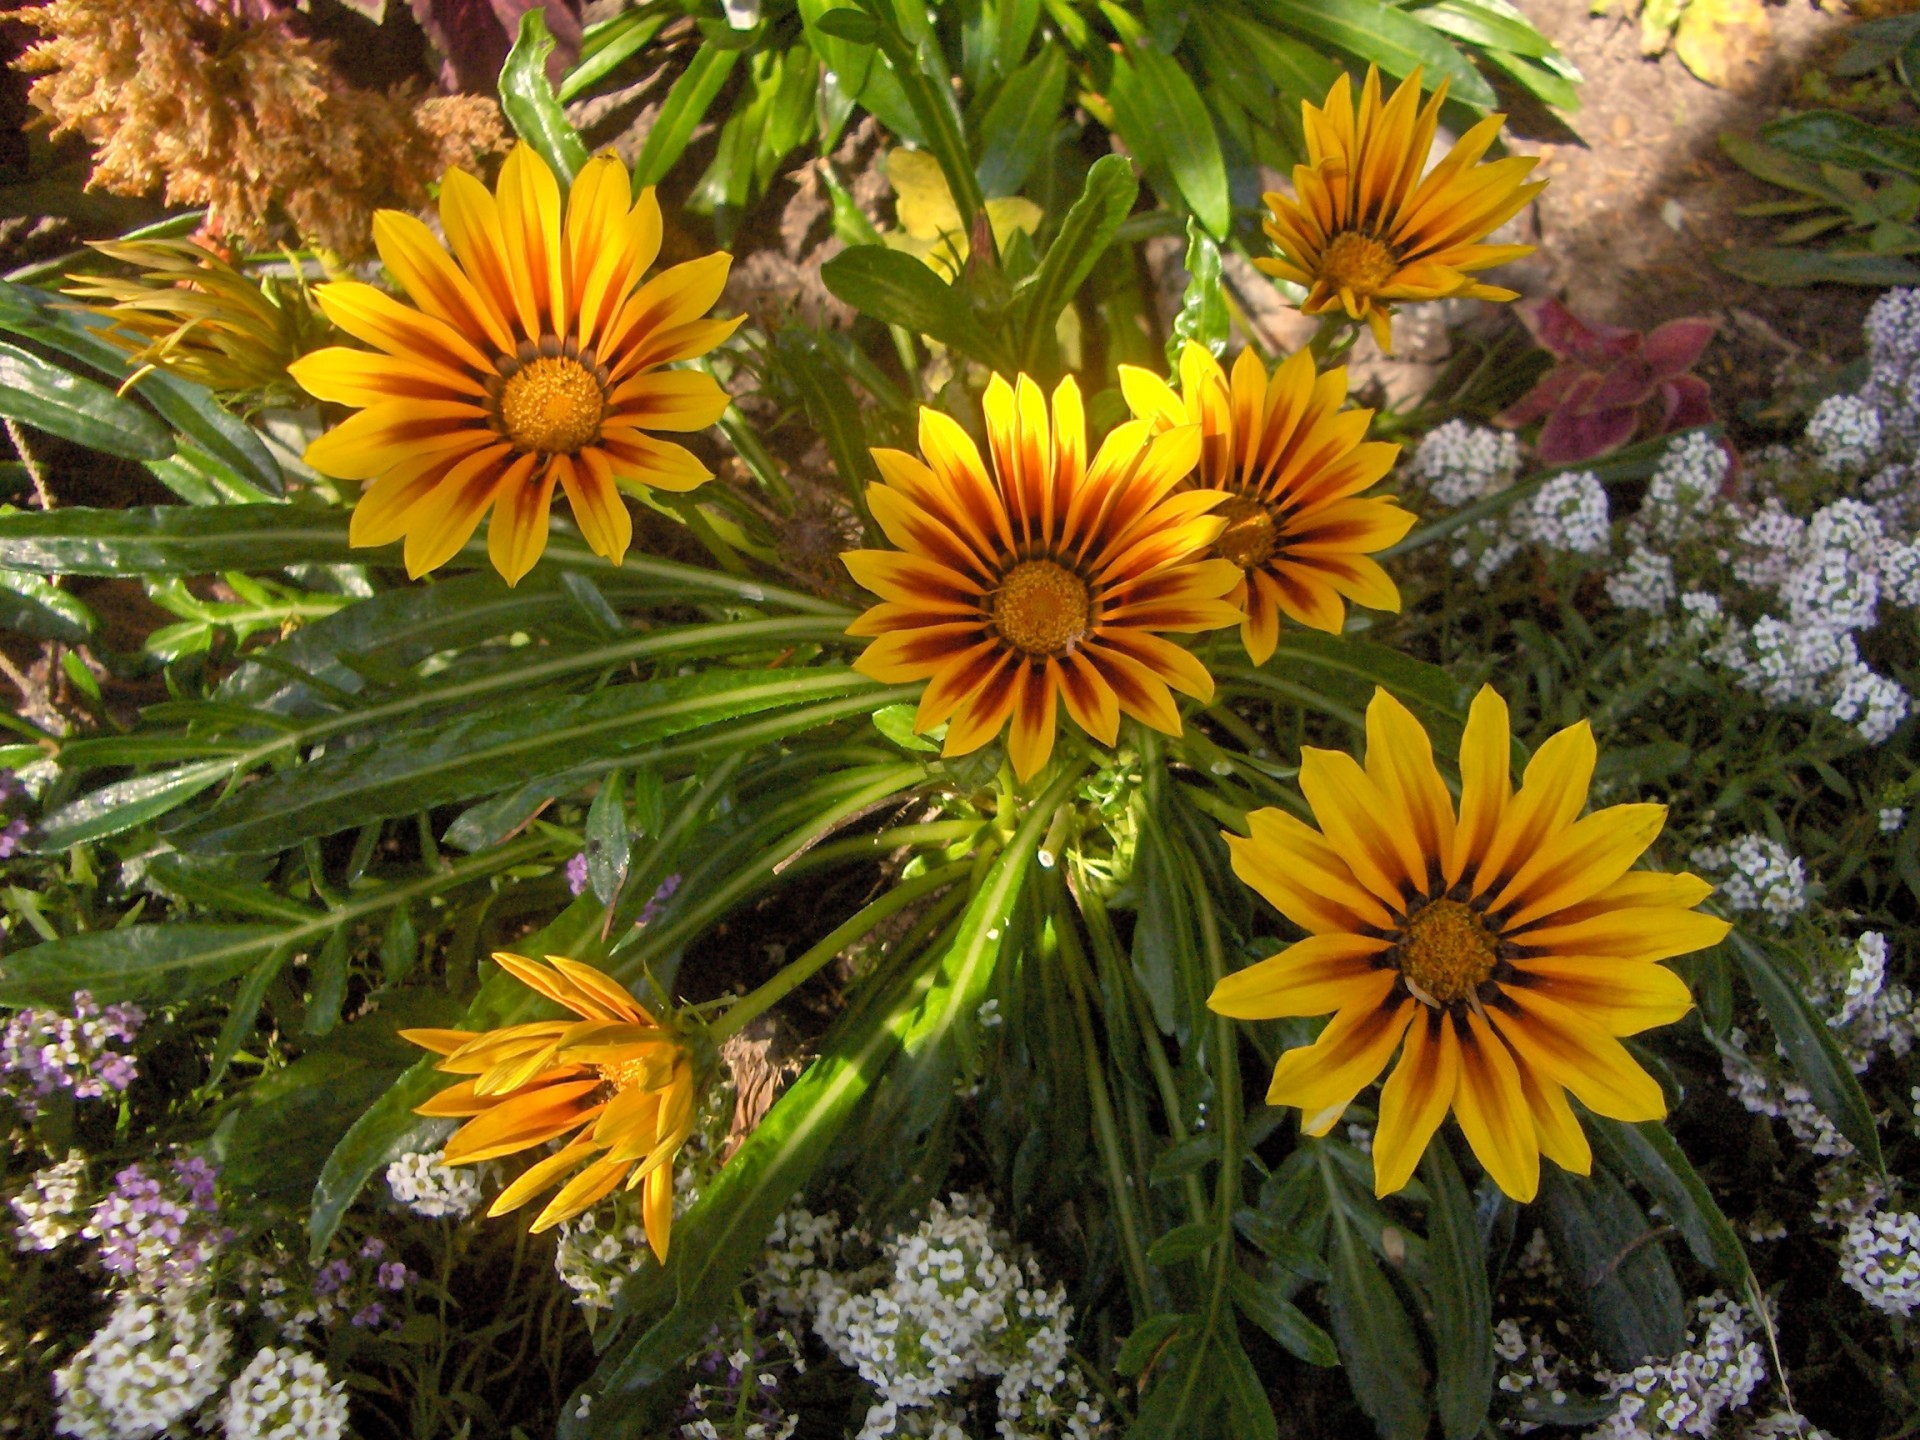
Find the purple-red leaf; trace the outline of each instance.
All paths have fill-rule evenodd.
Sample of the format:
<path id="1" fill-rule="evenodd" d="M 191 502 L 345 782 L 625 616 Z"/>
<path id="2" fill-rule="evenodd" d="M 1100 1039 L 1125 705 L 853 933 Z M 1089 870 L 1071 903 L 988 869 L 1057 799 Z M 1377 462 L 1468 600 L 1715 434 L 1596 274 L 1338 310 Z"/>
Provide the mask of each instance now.
<path id="1" fill-rule="evenodd" d="M 499 76 L 524 13 L 541 7 L 556 44 L 547 61 L 548 80 L 557 87 L 578 58 L 582 35 L 579 0 L 410 0 L 411 10 L 442 59 L 442 83 L 450 90 L 492 94 L 497 90 Z"/>
<path id="2" fill-rule="evenodd" d="M 1695 365 L 1718 329 L 1718 321 L 1707 317 L 1688 317 L 1667 322 L 1648 333 L 1642 354 L 1657 376 L 1668 378 L 1683 374 Z"/>
<path id="3" fill-rule="evenodd" d="M 1523 303 L 1518 311 L 1541 347 L 1561 359 L 1596 362 L 1638 349 L 1641 339 L 1639 333 L 1622 327 L 1588 322 L 1575 315 L 1554 297 Z"/>

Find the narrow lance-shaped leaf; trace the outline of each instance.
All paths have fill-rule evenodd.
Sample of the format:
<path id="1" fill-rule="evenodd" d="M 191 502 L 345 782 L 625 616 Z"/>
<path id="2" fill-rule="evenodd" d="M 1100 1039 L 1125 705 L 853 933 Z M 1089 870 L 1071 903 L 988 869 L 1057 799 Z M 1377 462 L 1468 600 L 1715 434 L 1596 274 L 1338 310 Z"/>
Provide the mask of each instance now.
<path id="1" fill-rule="evenodd" d="M 517 36 L 499 77 L 501 107 L 516 134 L 540 155 L 566 188 L 589 158 L 586 146 L 565 115 L 546 74 L 546 60 L 556 43 L 547 25 L 543 8 L 536 7 L 521 14 Z"/>
<path id="2" fill-rule="evenodd" d="M 1491 1306 L 1485 1253 L 1473 1205 L 1444 1137 L 1436 1136 L 1430 1143 L 1420 1165 L 1429 1193 L 1427 1232 L 1433 1306 L 1433 1330 L 1438 1372 L 1435 1391 L 1436 1408 L 1446 1440 L 1472 1440 L 1485 1424 L 1494 1380 Z"/>
<path id="3" fill-rule="evenodd" d="M 170 430 L 144 408 L 97 383 L 63 369 L 20 347 L 0 342 L 0 414 L 97 451 L 134 460 L 161 459 L 171 453 L 175 444 Z"/>

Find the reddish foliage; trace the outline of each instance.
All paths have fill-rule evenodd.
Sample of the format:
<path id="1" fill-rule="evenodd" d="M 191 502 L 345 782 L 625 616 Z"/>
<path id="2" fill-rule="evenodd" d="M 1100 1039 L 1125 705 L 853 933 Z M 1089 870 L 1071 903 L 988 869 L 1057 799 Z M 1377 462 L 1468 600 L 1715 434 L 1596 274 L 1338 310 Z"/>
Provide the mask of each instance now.
<path id="1" fill-rule="evenodd" d="M 1525 397 L 1495 418 L 1495 423 L 1510 429 L 1545 420 L 1535 447 L 1540 459 L 1551 466 L 1581 462 L 1616 450 L 1639 435 L 1660 435 L 1712 422 L 1714 414 L 1707 382 L 1689 373 L 1717 330 L 1718 321 L 1700 316 L 1676 319 L 1647 332 L 1583 321 L 1554 298 L 1523 304 L 1519 312 L 1538 343 L 1558 362 Z"/>

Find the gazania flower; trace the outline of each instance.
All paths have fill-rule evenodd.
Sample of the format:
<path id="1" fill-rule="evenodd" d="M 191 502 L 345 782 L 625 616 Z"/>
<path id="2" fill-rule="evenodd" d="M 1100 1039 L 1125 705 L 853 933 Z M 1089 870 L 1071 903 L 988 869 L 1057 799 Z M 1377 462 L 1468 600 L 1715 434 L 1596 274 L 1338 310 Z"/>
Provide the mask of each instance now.
<path id="1" fill-rule="evenodd" d="M 1037 383 L 1022 375 L 1016 387 L 995 375 L 983 397 L 992 468 L 956 421 L 930 408 L 920 410 L 920 458 L 884 448 L 873 452 L 884 480 L 866 491 L 873 516 L 898 550 L 861 550 L 842 557 L 855 580 L 884 600 L 856 619 L 848 634 L 875 637 L 854 668 L 885 683 L 929 680 L 914 723 L 921 732 L 948 722 L 944 754 L 961 755 L 981 747 L 1011 721 L 1009 756 L 1022 781 L 1037 773 L 1051 754 L 1060 699 L 1074 723 L 1106 745 L 1115 743 L 1121 712 L 1168 734 L 1182 726 L 1170 690 L 1210 699 L 1213 680 L 1198 659 L 1156 632 L 1199 632 L 1234 623 L 1240 613 L 1222 598 L 1239 578 L 1235 566 L 1204 554 L 1224 524 L 1207 513 L 1224 498 L 1216 491 L 1175 490 L 1198 458 L 1199 430 L 1191 426 L 1154 435 L 1146 421 L 1116 427 L 1088 464 L 1081 394 L 1070 376 L 1053 392 L 1051 412 Z"/>
<path id="2" fill-rule="evenodd" d="M 1135 415 L 1162 427 L 1199 423 L 1203 438 L 1196 483 L 1230 495 L 1216 513 L 1227 522 L 1213 549 L 1243 572 L 1230 600 L 1243 609 L 1242 640 L 1254 664 L 1264 663 L 1276 648 L 1280 613 L 1303 625 L 1337 634 L 1344 625 L 1344 599 L 1397 613 L 1401 598 L 1392 580 L 1368 555 L 1401 540 L 1416 518 L 1385 497 L 1359 498 L 1392 468 L 1399 446 L 1364 440 L 1372 410 L 1343 411 L 1348 373 L 1340 367 L 1318 376 L 1310 353 L 1299 351 L 1270 378 L 1255 351 L 1243 348 L 1229 377 L 1205 347 L 1189 342 L 1181 356 L 1181 394 L 1147 370 L 1121 366 L 1121 385 Z"/>
<path id="3" fill-rule="evenodd" d="M 561 1149 L 538 1160 L 496 1198 L 488 1215 L 506 1214 L 570 1175 L 531 1226 L 535 1233 L 579 1214 L 624 1182 L 630 1188 L 644 1184 L 643 1221 L 651 1247 L 661 1261 L 667 1256 L 673 1199 L 672 1160 L 692 1128 L 695 1098 L 692 1065 L 685 1047 L 614 980 L 584 963 L 551 955 L 546 965 L 503 952 L 492 957 L 516 978 L 579 1017 L 518 1025 L 476 1034 L 457 1030 L 405 1030 L 403 1037 L 444 1057 L 436 1068 L 468 1077 L 417 1108 L 419 1115 L 469 1117 L 444 1146 L 446 1164 L 475 1163 L 517 1153 L 569 1136 Z"/>
<path id="4" fill-rule="evenodd" d="M 489 557 L 510 584 L 526 573 L 544 549 L 554 486 L 564 490 L 582 533 L 596 552 L 619 564 L 633 533 L 620 488 L 692 489 L 712 476 L 687 450 L 647 432 L 699 430 L 719 419 L 728 397 L 709 375 L 660 368 L 712 350 L 740 321 L 703 319 L 720 295 L 731 260 L 724 252 L 677 265 L 640 284 L 660 248 L 661 216 L 651 187 L 631 202 L 627 169 L 609 153 L 584 165 L 563 208 L 557 180 L 537 152 L 522 143 L 503 162 L 497 197 L 465 171 L 448 172 L 439 210 L 452 255 L 420 220 L 394 211 L 378 212 L 373 231 L 383 262 L 414 303 L 410 306 L 369 285 L 347 281 L 318 288 L 318 303 L 335 325 L 376 349 L 325 348 L 295 362 L 292 375 L 315 397 L 364 409 L 308 447 L 306 461 L 329 476 L 374 482 L 355 508 L 350 535 L 354 546 L 381 546 L 404 536 L 407 571 L 417 578 L 458 553 L 490 507 Z"/>
<path id="5" fill-rule="evenodd" d="M 1342 753 L 1306 748 L 1299 779 L 1320 829 L 1272 808 L 1250 814 L 1251 839 L 1228 836 L 1235 872 L 1308 935 L 1285 951 L 1222 980 L 1208 1000 L 1215 1012 L 1243 1019 L 1334 1014 L 1317 1041 L 1279 1058 L 1267 1102 L 1301 1107 L 1305 1132 L 1324 1135 L 1358 1092 L 1401 1055 L 1382 1088 L 1373 1152 L 1377 1192 L 1384 1195 L 1402 1187 L 1449 1109 L 1489 1175 L 1517 1201 L 1535 1197 L 1542 1154 L 1574 1173 L 1589 1173 L 1592 1152 L 1566 1095 L 1599 1114 L 1634 1123 L 1665 1116 L 1663 1091 L 1616 1039 L 1674 1021 L 1691 1007 L 1686 984 L 1656 962 L 1716 944 L 1730 926 L 1693 909 L 1712 889 L 1696 876 L 1629 870 L 1664 825 L 1665 806 L 1623 803 L 1580 818 L 1597 754 L 1586 722 L 1562 730 L 1538 749 L 1517 792 L 1510 787 L 1508 710 L 1489 686 L 1474 699 L 1460 750 L 1461 804 L 1457 815 L 1420 724 L 1398 701 L 1378 690 L 1368 710 L 1366 767 Z"/>
<path id="6" fill-rule="evenodd" d="M 1521 183 L 1537 161 L 1529 156 L 1480 163 L 1506 118 L 1493 114 L 1470 129 L 1434 169 L 1422 178 L 1448 85 L 1444 79 L 1424 107 L 1419 107 L 1422 71 L 1417 67 L 1382 106 L 1378 70 L 1370 66 L 1356 117 L 1347 75 L 1337 78 L 1322 109 L 1302 102 L 1309 163 L 1294 167 L 1294 199 L 1272 192 L 1263 197 L 1272 214 L 1263 227 L 1282 255 L 1255 262 L 1262 270 L 1309 288 L 1302 312 L 1317 315 L 1338 309 L 1368 322 L 1382 350 L 1390 350 L 1391 303 L 1457 297 L 1502 301 L 1516 299 L 1515 292 L 1474 282 L 1473 274 L 1527 255 L 1535 247 L 1478 243 L 1526 205 L 1545 183 Z"/>
<path id="7" fill-rule="evenodd" d="M 128 350 L 136 366 L 158 368 L 206 386 L 242 404 L 261 405 L 300 396 L 287 377 L 292 362 L 333 336 L 327 321 L 314 311 L 300 279 L 287 284 L 269 276 L 256 283 L 209 249 L 190 240 L 91 242 L 91 248 L 139 271 L 137 277 L 74 275 L 66 291 L 115 324 L 101 335 Z"/>

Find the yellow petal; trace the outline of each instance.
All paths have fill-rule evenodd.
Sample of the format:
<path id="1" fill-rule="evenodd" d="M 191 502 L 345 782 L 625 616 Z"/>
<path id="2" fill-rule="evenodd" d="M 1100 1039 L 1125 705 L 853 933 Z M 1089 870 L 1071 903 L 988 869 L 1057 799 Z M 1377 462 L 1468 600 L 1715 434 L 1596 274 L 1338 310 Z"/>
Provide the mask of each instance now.
<path id="1" fill-rule="evenodd" d="M 1303 1132 L 1312 1135 L 1326 1134 L 1359 1091 L 1379 1076 L 1410 1023 L 1417 1003 L 1407 998 L 1388 1008 L 1375 1001 L 1353 1005 L 1337 1013 L 1314 1044 L 1285 1052 L 1277 1063 L 1267 1095 L 1267 1104 L 1301 1107 Z M 1395 980 L 1391 972 L 1381 972 L 1382 998 Z"/>
<path id="2" fill-rule="evenodd" d="M 1659 1083 L 1635 1062 L 1619 1041 L 1572 1009 L 1526 986 L 1501 986 L 1513 1009 L 1491 1010 L 1496 1025 L 1522 1061 L 1572 1091 L 1589 1109 L 1611 1118 L 1632 1122 L 1663 1119 L 1668 1109 Z"/>
<path id="3" fill-rule="evenodd" d="M 1464 1018 L 1469 1032 L 1462 1038 L 1460 1071 L 1454 1106 L 1462 1131 L 1478 1159 L 1503 1192 L 1521 1203 L 1530 1203 L 1537 1193 L 1539 1177 L 1539 1145 L 1513 1055 L 1476 1012 L 1469 1011 Z"/>
<path id="4" fill-rule="evenodd" d="M 1262 1019 L 1317 1015 L 1382 998 L 1391 985 L 1391 974 L 1376 962 L 1388 947 L 1386 941 L 1360 935 L 1334 934 L 1307 937 L 1285 950 L 1220 979 L 1207 1000 L 1210 1010 L 1236 1019 Z M 1376 977 L 1386 974 L 1389 984 L 1383 988 Z"/>
<path id="5" fill-rule="evenodd" d="M 1376 1196 L 1395 1193 L 1407 1183 L 1438 1126 L 1454 1102 L 1460 1074 L 1460 1047 L 1453 1020 L 1442 1012 L 1422 1007 L 1410 1025 L 1401 1059 L 1382 1087 L 1379 1120 L 1373 1147 Z"/>

